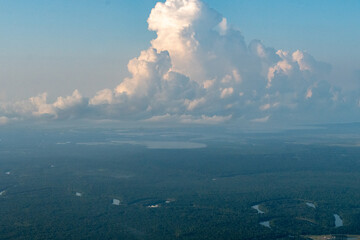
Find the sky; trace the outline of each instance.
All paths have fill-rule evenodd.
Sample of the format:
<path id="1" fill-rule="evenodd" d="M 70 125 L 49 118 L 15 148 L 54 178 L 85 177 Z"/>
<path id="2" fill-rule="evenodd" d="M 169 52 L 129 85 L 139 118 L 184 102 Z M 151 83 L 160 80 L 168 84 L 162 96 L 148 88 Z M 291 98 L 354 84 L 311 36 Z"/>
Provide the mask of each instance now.
<path id="1" fill-rule="evenodd" d="M 60 96 L 74 96 L 83 104 L 105 109 L 104 118 L 122 118 L 149 119 L 160 116 L 171 121 L 180 116 L 181 122 L 206 122 L 210 119 L 214 122 L 236 118 L 256 122 L 266 122 L 277 117 L 275 113 L 255 114 L 254 109 L 280 108 L 278 117 L 302 115 L 309 110 L 290 96 L 290 88 L 293 95 L 303 94 L 306 98 L 314 88 L 319 89 L 320 82 L 326 82 L 327 90 L 319 91 L 325 99 L 324 91 L 331 92 L 331 98 L 343 99 L 348 110 L 343 115 L 355 119 L 355 109 L 360 67 L 360 27 L 360 2 L 356 0 L 339 1 L 335 0 L 273 0 L 233 1 L 203 0 L 168 0 L 166 4 L 172 8 L 160 10 L 153 16 L 164 22 L 172 21 L 176 25 L 170 30 L 160 22 L 149 23 L 148 19 L 157 2 L 152 0 L 113 1 L 109 0 L 85 1 L 56 0 L 50 1 L 0 0 L 0 100 L 3 109 L 0 114 L 8 122 L 12 119 L 19 121 L 42 117 L 58 119 L 68 106 L 56 104 Z M 215 84 L 219 93 L 217 100 L 207 87 L 192 86 L 181 91 L 194 91 L 193 95 L 179 96 L 170 107 L 153 99 L 169 98 L 164 91 L 172 92 L 152 78 L 163 78 L 148 69 L 153 76 L 136 75 L 138 65 L 128 70 L 129 59 L 137 59 L 138 63 L 144 49 L 150 55 L 151 49 L 158 51 L 154 56 L 142 56 L 146 64 L 153 61 L 145 58 L 169 59 L 168 63 L 156 63 L 148 68 L 169 64 L 161 74 L 174 72 L 180 75 L 172 78 L 187 78 L 190 84 L 204 85 L 206 81 L 222 82 L 224 86 Z M 267 91 L 277 75 L 284 75 L 308 85 L 295 84 L 290 87 L 279 83 L 278 91 Z M 260 61 L 250 57 L 250 43 L 255 39 L 259 39 L 263 49 L 271 48 Z M 263 98 L 253 96 L 244 100 L 232 99 L 220 104 L 224 96 L 247 95 L 246 90 L 254 95 L 263 94 Z M 292 54 L 300 50 L 296 55 L 310 60 L 301 66 L 300 60 L 293 67 L 294 59 L 277 52 L 279 50 Z M 79 114 L 72 109 L 71 118 L 91 117 L 95 109 L 82 109 Z M 208 56 L 214 46 L 220 48 L 211 54 L 228 65 L 215 64 Z M 39 110 L 39 95 L 44 99 L 46 92 L 46 101 L 45 110 Z M 212 30 L 220 24 L 227 29 L 214 36 Z M 334 116 L 339 103 L 329 106 L 329 116 Z M 99 92 L 106 90 L 108 101 L 99 101 Z M 207 106 L 202 109 L 188 108 L 193 105 L 219 105 L 211 109 Z M 250 60 L 267 70 L 252 69 L 253 65 L 246 66 Z M 235 106 L 255 101 L 260 106 Z M 157 84 L 162 90 L 161 94 L 150 89 Z M 186 106 L 187 110 L 174 109 L 180 104 Z M 162 39 L 161 34 L 169 35 L 172 40 Z M 270 68 L 276 76 L 269 80 Z M 161 109 L 154 110 L 149 101 L 154 101 L 154 105 Z M 187 59 L 193 66 L 187 65 L 180 59 Z M 292 69 L 299 68 L 290 74 L 286 64 Z M 185 87 L 182 81 L 175 89 Z M 262 75 L 264 86 L 258 80 Z M 213 69 L 212 64 L 218 65 L 219 69 Z M 188 48 L 182 49 L 185 40 Z M 168 52 L 163 57 L 159 51 Z M 321 104 L 328 100 L 318 99 Z M 312 120 L 305 116 L 304 122 Z M 290 111 L 277 106 L 286 106 Z M 196 16 L 202 16 L 199 22 Z M 69 117 L 67 112 L 63 118 Z M 182 18 L 172 18 L 178 15 Z M 233 80 L 223 80 L 227 77 Z M 134 83 L 142 85 L 135 87 Z M 138 109 L 133 112 L 128 109 Z"/>

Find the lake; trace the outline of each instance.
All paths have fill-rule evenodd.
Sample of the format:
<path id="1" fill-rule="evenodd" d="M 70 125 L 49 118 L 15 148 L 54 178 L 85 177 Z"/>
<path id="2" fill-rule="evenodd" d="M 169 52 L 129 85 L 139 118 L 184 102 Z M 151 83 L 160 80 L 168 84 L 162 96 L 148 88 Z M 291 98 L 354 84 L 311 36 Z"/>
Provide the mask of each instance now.
<path id="1" fill-rule="evenodd" d="M 343 225 L 343 221 L 339 215 L 338 214 L 334 214 L 335 220 L 335 226 L 336 228 L 344 226 Z"/>
<path id="2" fill-rule="evenodd" d="M 306 202 L 306 204 L 307 206 L 315 209 L 316 208 L 315 204 L 308 202 Z"/>
<path id="3" fill-rule="evenodd" d="M 258 214 L 263 214 L 266 212 L 261 211 L 259 208 L 260 205 L 255 205 L 251 207 L 256 210 Z"/>
<path id="4" fill-rule="evenodd" d="M 271 228 L 270 223 L 270 221 L 263 221 L 265 222 L 260 222 L 259 224 L 265 227 L 270 228 Z"/>

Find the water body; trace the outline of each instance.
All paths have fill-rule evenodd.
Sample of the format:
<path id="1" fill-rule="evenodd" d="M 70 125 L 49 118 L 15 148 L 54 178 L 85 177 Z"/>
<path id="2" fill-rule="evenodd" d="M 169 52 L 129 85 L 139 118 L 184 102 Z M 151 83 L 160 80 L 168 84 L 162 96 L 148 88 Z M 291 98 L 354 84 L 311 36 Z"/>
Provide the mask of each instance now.
<path id="1" fill-rule="evenodd" d="M 113 200 L 112 204 L 115 205 L 119 206 L 120 204 L 120 200 L 116 199 L 113 199 Z"/>
<path id="2" fill-rule="evenodd" d="M 251 207 L 256 210 L 258 214 L 263 214 L 266 212 L 261 211 L 259 208 L 260 205 L 255 205 Z"/>
<path id="3" fill-rule="evenodd" d="M 191 149 L 206 148 L 207 146 L 206 144 L 193 142 L 170 141 L 166 142 L 162 141 L 138 141 L 140 142 L 134 141 L 125 141 L 122 143 L 135 144 L 140 145 L 144 145 L 149 149 Z"/>
<path id="4" fill-rule="evenodd" d="M 154 205 L 149 205 L 148 208 L 159 208 L 161 206 L 158 204 Z"/>
<path id="5" fill-rule="evenodd" d="M 66 145 L 72 143 L 70 142 L 58 142 L 55 144 L 60 145 Z"/>
<path id="6" fill-rule="evenodd" d="M 265 227 L 270 228 L 271 228 L 270 223 L 270 221 L 263 221 L 265 222 L 260 222 L 259 224 Z"/>
<path id="7" fill-rule="evenodd" d="M 306 204 L 307 206 L 315 209 L 316 208 L 315 204 L 308 202 L 306 202 Z"/>
<path id="8" fill-rule="evenodd" d="M 162 141 L 112 141 L 110 142 L 80 142 L 75 144 L 80 145 L 94 146 L 99 145 L 110 145 L 127 144 L 138 145 L 142 145 L 149 149 L 193 149 L 206 148 L 207 146 L 206 144 L 194 142 L 169 141 L 168 142 Z"/>
<path id="9" fill-rule="evenodd" d="M 336 228 L 344 226 L 343 225 L 343 221 L 339 215 L 338 214 L 334 214 L 335 220 L 335 226 Z"/>

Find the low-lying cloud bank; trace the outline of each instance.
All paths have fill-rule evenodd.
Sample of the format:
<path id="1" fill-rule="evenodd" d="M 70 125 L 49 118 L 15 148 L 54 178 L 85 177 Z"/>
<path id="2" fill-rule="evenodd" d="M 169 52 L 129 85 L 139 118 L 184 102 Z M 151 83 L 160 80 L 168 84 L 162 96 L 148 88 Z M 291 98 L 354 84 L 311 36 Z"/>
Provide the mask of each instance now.
<path id="1" fill-rule="evenodd" d="M 273 121 L 282 122 L 307 123 L 323 121 L 354 121 L 359 115 L 359 91 L 347 92 L 330 84 L 328 80 L 331 74 L 331 66 L 317 60 L 307 52 L 299 51 L 289 52 L 264 46 L 260 40 L 254 40 L 247 44 L 239 31 L 229 25 L 226 18 L 199 0 L 168 0 L 164 3 L 157 3 L 148 18 L 149 30 L 157 32 L 157 38 L 151 41 L 151 47 L 141 52 L 139 56 L 129 61 L 128 66 L 130 76 L 113 89 L 104 89 L 99 91 L 92 98 L 84 98 L 77 89 L 70 96 L 60 97 L 53 103 L 48 102 L 46 93 L 20 102 L 0 104 L 0 125 L 16 120 L 40 119 L 72 119 L 77 118 L 139 120 L 146 122 L 171 122 L 205 124 L 215 124 L 238 120 L 261 124 Z"/>

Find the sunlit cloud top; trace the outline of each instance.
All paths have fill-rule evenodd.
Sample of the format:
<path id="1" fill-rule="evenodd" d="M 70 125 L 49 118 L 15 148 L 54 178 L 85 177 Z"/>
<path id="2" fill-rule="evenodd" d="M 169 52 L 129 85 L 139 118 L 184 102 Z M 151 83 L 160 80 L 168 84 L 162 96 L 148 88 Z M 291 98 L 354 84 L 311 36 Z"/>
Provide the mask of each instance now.
<path id="1" fill-rule="evenodd" d="M 230 24 L 226 18 L 200 0 L 168 0 L 164 3 L 159 2 L 152 10 L 148 19 L 148 30 L 156 32 L 156 38 L 152 40 L 149 48 L 140 52 L 139 56 L 130 60 L 127 66 L 130 76 L 119 80 L 119 84 L 111 89 L 101 89 L 92 97 L 84 97 L 77 89 L 69 96 L 59 97 L 53 102 L 48 102 L 47 92 L 23 101 L 1 103 L 0 118 L 0 125 L 8 124 L 13 121 L 35 121 L 39 119 L 55 120 L 84 119 L 107 119 L 130 120 L 145 122 L 176 122 L 182 124 L 224 124 L 228 122 L 234 122 L 254 124 L 267 124 L 284 122 L 297 124 L 302 123 L 345 121 L 355 121 L 359 115 L 359 90 L 345 91 L 340 86 L 335 86 L 328 80 L 332 78 L 332 65 L 319 61 L 308 52 L 303 50 L 289 51 L 285 49 L 276 49 L 264 45 L 260 39 L 247 42 L 241 32 Z"/>

